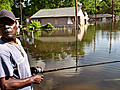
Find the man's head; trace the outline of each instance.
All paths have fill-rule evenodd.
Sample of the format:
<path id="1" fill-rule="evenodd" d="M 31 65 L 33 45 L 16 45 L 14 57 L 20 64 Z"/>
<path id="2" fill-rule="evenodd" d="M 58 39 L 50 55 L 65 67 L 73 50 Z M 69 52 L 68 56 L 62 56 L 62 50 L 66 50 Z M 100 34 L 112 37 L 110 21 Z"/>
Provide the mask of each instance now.
<path id="1" fill-rule="evenodd" d="M 16 32 L 18 28 L 16 24 L 16 22 L 15 15 L 11 12 L 6 10 L 2 10 L 1 12 L 0 10 L 0 35 L 1 33 L 2 37 L 5 37 L 7 39 L 12 38 L 16 38 Z"/>

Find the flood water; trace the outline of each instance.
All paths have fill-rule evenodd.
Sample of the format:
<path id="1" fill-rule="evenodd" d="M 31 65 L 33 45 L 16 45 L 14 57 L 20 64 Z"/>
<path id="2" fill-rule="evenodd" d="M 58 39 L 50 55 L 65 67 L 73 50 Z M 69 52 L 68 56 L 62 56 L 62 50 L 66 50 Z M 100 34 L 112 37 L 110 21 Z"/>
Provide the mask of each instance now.
<path id="1" fill-rule="evenodd" d="M 82 26 L 80 31 L 79 29 L 78 40 L 78 47 L 76 47 L 76 39 L 75 30 L 67 29 L 69 30 L 56 30 L 54 31 L 50 34 L 49 35 L 44 32 L 34 33 L 36 32 L 24 32 L 20 38 L 21 41 L 28 55 L 30 64 L 32 66 L 41 66 L 44 70 L 48 70 L 62 68 L 71 67 L 76 66 L 76 67 L 71 69 L 66 69 L 58 71 L 44 73 L 44 79 L 42 83 L 38 84 L 34 84 L 34 90 L 120 90 L 120 62 L 113 63 L 109 63 L 97 65 L 82 67 L 78 67 L 77 66 L 81 66 L 86 65 L 99 63 L 106 62 L 116 61 L 120 60 L 120 21 L 116 22 L 102 23 L 95 25 L 91 25 L 83 27 Z M 36 35 L 38 36 L 40 37 L 36 37 Z M 78 51 L 77 53 L 75 52 Z"/>

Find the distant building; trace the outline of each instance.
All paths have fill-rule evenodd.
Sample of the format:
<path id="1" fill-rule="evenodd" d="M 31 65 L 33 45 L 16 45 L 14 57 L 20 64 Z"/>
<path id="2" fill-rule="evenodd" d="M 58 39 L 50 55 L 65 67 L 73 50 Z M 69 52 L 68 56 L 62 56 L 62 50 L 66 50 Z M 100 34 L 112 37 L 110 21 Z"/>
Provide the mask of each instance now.
<path id="1" fill-rule="evenodd" d="M 96 20 L 99 21 L 103 21 L 103 22 L 107 20 L 112 20 L 112 14 L 96 14 Z M 90 21 L 95 20 L 95 15 L 90 15 L 88 16 Z M 115 15 L 113 15 L 114 20 L 115 19 Z"/>
<path id="2" fill-rule="evenodd" d="M 57 28 L 58 26 L 58 28 L 61 27 L 75 27 L 75 7 L 66 7 L 68 8 L 64 8 L 48 9 L 41 9 L 29 18 L 30 17 L 26 17 L 26 22 L 27 26 L 30 25 L 31 21 L 30 23 L 30 20 L 40 21 L 40 24 L 43 25 L 48 24 L 46 23 L 51 23 L 51 25 Z M 78 24 L 81 26 L 87 24 L 88 16 L 86 12 L 85 13 L 82 7 L 79 7 L 77 8 L 78 12 Z"/>

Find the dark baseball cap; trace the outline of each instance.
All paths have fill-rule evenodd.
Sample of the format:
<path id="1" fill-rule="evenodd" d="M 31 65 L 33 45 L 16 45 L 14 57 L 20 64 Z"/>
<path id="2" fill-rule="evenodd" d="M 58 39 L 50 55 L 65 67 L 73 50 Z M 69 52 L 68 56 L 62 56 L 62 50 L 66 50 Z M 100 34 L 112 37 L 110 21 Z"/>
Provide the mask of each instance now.
<path id="1" fill-rule="evenodd" d="M 15 15 L 11 12 L 6 10 L 2 10 L 1 12 L 0 10 L 0 18 L 6 17 L 12 19 L 10 20 L 16 21 Z"/>

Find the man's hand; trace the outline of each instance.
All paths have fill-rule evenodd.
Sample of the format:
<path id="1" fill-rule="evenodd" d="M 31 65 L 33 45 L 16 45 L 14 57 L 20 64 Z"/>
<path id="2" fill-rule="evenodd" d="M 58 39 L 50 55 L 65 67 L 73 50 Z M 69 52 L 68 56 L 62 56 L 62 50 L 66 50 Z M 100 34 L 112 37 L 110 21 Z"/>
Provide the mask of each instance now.
<path id="1" fill-rule="evenodd" d="M 43 75 L 39 75 L 37 74 L 31 77 L 32 78 L 34 83 L 41 83 L 39 82 L 43 81 L 44 76 Z"/>
<path id="2" fill-rule="evenodd" d="M 31 71 L 31 74 L 34 75 L 40 73 L 44 72 L 43 71 L 41 67 L 37 66 L 33 67 L 30 67 Z"/>
<path id="3" fill-rule="evenodd" d="M 31 74 L 34 75 L 30 78 L 32 78 L 34 83 L 41 83 L 39 82 L 43 81 L 44 76 L 39 74 L 40 73 L 42 73 L 43 72 L 41 67 L 37 66 L 33 67 L 30 67 L 31 71 Z"/>
<path id="4" fill-rule="evenodd" d="M 14 79 L 9 77 L 9 79 L 8 77 L 6 81 L 6 77 L 0 78 L 0 86 L 1 90 L 9 90 L 13 89 L 11 90 L 17 89 L 31 83 L 41 83 L 39 82 L 43 81 L 43 77 L 45 76 L 41 75 L 35 74 L 37 75 L 32 76 L 28 78 L 22 79 Z"/>

